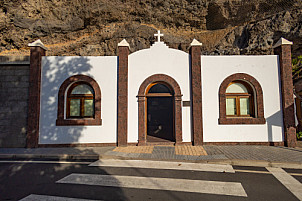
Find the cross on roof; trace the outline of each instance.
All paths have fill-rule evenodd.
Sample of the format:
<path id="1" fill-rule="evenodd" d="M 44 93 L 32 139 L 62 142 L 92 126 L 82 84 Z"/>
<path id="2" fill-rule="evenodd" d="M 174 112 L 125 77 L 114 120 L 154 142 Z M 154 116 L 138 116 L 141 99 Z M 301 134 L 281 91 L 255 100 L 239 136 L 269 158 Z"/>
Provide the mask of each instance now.
<path id="1" fill-rule="evenodd" d="M 154 34 L 155 37 L 158 37 L 158 42 L 160 42 L 160 37 L 165 35 L 163 34 L 161 34 L 160 31 L 159 29 L 157 34 Z"/>

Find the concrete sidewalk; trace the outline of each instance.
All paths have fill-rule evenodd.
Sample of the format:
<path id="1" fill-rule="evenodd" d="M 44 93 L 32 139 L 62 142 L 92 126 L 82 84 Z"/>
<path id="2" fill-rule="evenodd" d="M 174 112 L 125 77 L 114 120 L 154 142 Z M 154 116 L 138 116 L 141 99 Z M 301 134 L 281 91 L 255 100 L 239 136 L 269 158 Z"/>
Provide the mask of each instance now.
<path id="1" fill-rule="evenodd" d="M 117 147 L 84 147 L 62 148 L 38 148 L 34 149 L 18 148 L 0 148 L 0 159 L 58 159 L 62 160 L 69 159 L 79 159 L 96 160 L 104 158 L 132 159 L 178 161 L 183 161 L 211 163 L 219 163 L 235 165 L 269 166 L 293 168 L 302 168 L 302 148 L 289 148 L 285 147 L 240 145 L 224 146 L 205 145 L 203 146 L 139 146 Z"/>

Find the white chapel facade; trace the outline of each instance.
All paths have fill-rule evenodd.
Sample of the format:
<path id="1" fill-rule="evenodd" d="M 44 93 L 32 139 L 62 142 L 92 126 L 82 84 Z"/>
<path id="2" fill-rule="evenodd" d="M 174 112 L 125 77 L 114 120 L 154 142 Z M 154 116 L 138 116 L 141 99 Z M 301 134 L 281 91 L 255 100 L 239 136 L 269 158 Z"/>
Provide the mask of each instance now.
<path id="1" fill-rule="evenodd" d="M 290 42 L 282 38 L 275 46 L 276 55 L 226 56 L 206 56 L 201 53 L 201 43 L 194 39 L 190 47 L 190 53 L 170 48 L 161 39 L 162 34 L 158 31 L 155 35 L 158 39 L 150 48 L 137 51 L 130 54 L 130 47 L 126 40 L 122 40 L 118 45 L 118 56 L 45 56 L 46 48 L 39 40 L 29 45 L 31 49 L 30 65 L 31 81 L 29 112 L 38 114 L 29 116 L 27 143 L 27 147 L 68 146 L 97 146 L 116 145 L 120 146 L 135 145 L 142 146 L 152 144 L 170 144 L 177 145 L 190 144 L 194 145 L 213 144 L 254 144 L 295 146 L 295 136 L 294 119 L 291 73 L 289 73 Z"/>

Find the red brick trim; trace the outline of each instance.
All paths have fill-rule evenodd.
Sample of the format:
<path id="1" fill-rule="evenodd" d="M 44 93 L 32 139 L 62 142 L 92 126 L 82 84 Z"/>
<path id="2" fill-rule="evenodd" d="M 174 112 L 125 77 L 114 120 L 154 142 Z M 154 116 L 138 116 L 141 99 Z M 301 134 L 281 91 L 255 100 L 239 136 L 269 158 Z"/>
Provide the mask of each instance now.
<path id="1" fill-rule="evenodd" d="M 271 146 L 284 146 L 284 142 L 204 142 L 204 145 L 254 145 Z"/>
<path id="2" fill-rule="evenodd" d="M 58 105 L 57 116 L 56 125 L 59 126 L 72 126 L 79 125 L 77 126 L 88 125 L 102 125 L 101 112 L 101 91 L 99 86 L 95 80 L 85 75 L 75 75 L 68 78 L 64 81 L 60 87 L 58 94 Z M 94 118 L 76 119 L 66 119 L 64 115 L 65 107 L 65 96 L 69 86 L 71 86 L 73 83 L 81 81 L 88 83 L 94 90 L 95 109 L 95 113 Z"/>
<path id="3" fill-rule="evenodd" d="M 265 124 L 266 121 L 264 117 L 263 93 L 261 86 L 257 80 L 253 77 L 247 74 L 243 73 L 237 73 L 232 75 L 231 75 L 224 80 L 220 86 L 219 91 L 219 124 Z M 232 118 L 230 117 L 226 117 L 226 100 L 225 93 L 227 88 L 229 84 L 230 83 L 237 80 L 240 80 L 245 82 L 252 86 L 254 90 L 254 95 L 256 103 L 256 106 L 255 117 L 244 118 L 244 117 L 237 117 Z"/>
<path id="4" fill-rule="evenodd" d="M 45 56 L 45 51 L 43 48 L 39 47 L 31 47 L 30 50 L 30 56 L 29 85 L 29 89 L 28 112 L 28 118 L 27 133 L 26 146 L 29 148 L 33 148 L 38 146 L 39 132 L 39 128 L 40 106 L 40 101 L 41 79 L 41 66 L 42 56 Z"/>
<path id="5" fill-rule="evenodd" d="M 285 145 L 289 147 L 295 147 L 297 142 L 296 136 L 295 119 L 294 107 L 293 88 L 292 74 L 291 51 L 291 45 L 285 45 L 287 44 L 276 47 L 273 52 L 278 55 L 279 55 L 280 75 L 281 81 L 282 103 L 283 118 L 284 128 L 284 135 Z"/>
<path id="6" fill-rule="evenodd" d="M 175 80 L 171 77 L 163 74 L 156 74 L 151 76 L 144 80 L 139 89 L 137 97 L 138 97 L 138 116 L 139 120 L 138 124 L 138 145 L 146 145 L 146 112 L 145 108 L 146 96 L 146 90 L 149 85 L 155 82 L 163 82 L 169 85 L 174 91 L 174 104 L 175 112 L 174 110 L 175 120 L 175 143 L 177 144 L 182 142 L 182 111 L 181 102 L 182 98 L 181 90 L 179 86 Z"/>
<path id="7" fill-rule="evenodd" d="M 52 148 L 63 147 L 101 147 L 112 146 L 116 146 L 116 143 L 74 143 L 72 144 L 39 144 L 38 147 L 41 148 L 54 147 Z"/>
<path id="8" fill-rule="evenodd" d="M 191 62 L 191 95 L 192 93 L 191 101 L 192 109 L 191 107 L 192 117 L 192 124 L 193 140 L 193 144 L 196 145 L 202 145 L 203 141 L 203 130 L 202 109 L 202 99 L 201 78 L 201 47 L 199 46 L 191 46 L 190 50 Z"/>
<path id="9" fill-rule="evenodd" d="M 118 49 L 119 53 L 118 62 L 118 106 L 117 110 L 118 114 L 117 125 L 117 134 L 118 146 L 127 146 L 127 133 L 128 127 L 127 129 L 128 121 L 128 63 L 129 47 L 125 46 L 119 46 Z"/>

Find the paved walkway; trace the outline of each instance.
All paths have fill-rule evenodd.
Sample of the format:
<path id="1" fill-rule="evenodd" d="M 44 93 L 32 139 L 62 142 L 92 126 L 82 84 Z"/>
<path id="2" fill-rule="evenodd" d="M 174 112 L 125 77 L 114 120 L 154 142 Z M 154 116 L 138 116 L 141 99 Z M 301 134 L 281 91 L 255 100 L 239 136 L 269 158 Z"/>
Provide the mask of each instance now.
<path id="1" fill-rule="evenodd" d="M 292 148 L 268 146 L 247 146 L 243 145 L 225 146 L 214 146 L 206 145 L 204 146 L 140 146 L 118 147 L 85 147 L 63 148 L 38 148 L 34 149 L 18 148 L 0 148 L 0 158 L 5 159 L 10 159 L 19 158 L 17 159 L 32 158 L 59 159 L 93 159 L 105 158 L 134 159 L 171 160 L 205 162 L 211 163 L 216 162 L 223 163 L 227 163 L 235 165 L 249 164 L 254 165 L 257 163 L 270 166 L 273 163 L 281 163 L 297 165 L 302 168 L 302 148 Z"/>

